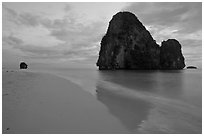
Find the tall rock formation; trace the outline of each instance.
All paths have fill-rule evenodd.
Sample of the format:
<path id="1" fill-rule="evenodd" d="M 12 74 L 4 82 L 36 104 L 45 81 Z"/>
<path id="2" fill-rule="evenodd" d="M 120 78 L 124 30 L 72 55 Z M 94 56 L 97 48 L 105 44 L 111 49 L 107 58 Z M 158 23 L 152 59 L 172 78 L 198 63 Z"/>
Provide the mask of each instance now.
<path id="1" fill-rule="evenodd" d="M 159 51 L 159 45 L 157 45 L 155 41 L 150 34 L 142 24 L 137 18 L 135 15 L 129 12 L 120 12 L 113 16 L 113 17 L 109 24 L 109 26 L 106 34 L 102 39 L 101 44 L 101 48 L 99 54 L 99 58 L 97 64 L 98 67 L 99 65 L 99 69 L 158 69 L 159 65 Z"/>
<path id="2" fill-rule="evenodd" d="M 138 19 L 135 15 L 129 12 L 120 12 L 113 16 L 113 17 L 109 23 L 109 26 L 107 32 L 103 38 L 102 38 L 98 61 L 97 61 L 96 65 L 99 66 L 99 70 L 118 69 L 138 69 L 142 70 L 149 69 L 168 69 L 168 65 L 166 68 L 163 64 L 161 68 L 160 58 L 164 55 L 160 55 L 160 48 L 149 32 Z M 172 51 L 168 50 L 162 49 L 163 53 L 161 54 L 165 54 L 165 50 L 166 51 L 174 52 L 174 49 L 180 52 L 180 49 L 175 47 L 176 48 L 172 48 Z M 167 61 L 162 59 L 162 64 Z M 175 59 L 178 57 L 173 57 L 172 60 Z M 180 64 L 179 62 L 174 65 Z M 173 67 L 177 67 L 176 66 L 172 66 Z M 170 44 L 173 42 L 169 43 Z M 175 64 L 170 64 L 173 65 Z M 173 69 L 175 68 L 170 68 Z"/>
<path id="3" fill-rule="evenodd" d="M 161 46 L 160 53 L 160 65 L 161 69 L 183 69 L 185 67 L 184 58 L 181 51 L 181 46 L 179 42 L 177 40 L 173 39 L 168 39 L 167 41 L 163 41 Z"/>

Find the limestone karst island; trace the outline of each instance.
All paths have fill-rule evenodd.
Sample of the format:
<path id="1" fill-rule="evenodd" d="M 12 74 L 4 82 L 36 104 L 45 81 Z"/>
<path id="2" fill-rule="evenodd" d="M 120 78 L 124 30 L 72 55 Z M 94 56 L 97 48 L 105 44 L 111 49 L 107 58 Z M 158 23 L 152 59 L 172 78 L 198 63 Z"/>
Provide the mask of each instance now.
<path id="1" fill-rule="evenodd" d="M 101 41 L 101 46 L 98 60 L 96 64 L 99 68 L 99 70 L 123 69 L 131 69 L 146 70 L 161 69 L 170 70 L 183 69 L 185 66 L 184 58 L 182 54 L 181 47 L 180 43 L 175 39 L 169 39 L 161 43 L 160 47 L 153 38 L 148 30 L 143 25 L 133 13 L 127 12 L 120 12 L 114 15 L 109 24 L 107 32 Z"/>

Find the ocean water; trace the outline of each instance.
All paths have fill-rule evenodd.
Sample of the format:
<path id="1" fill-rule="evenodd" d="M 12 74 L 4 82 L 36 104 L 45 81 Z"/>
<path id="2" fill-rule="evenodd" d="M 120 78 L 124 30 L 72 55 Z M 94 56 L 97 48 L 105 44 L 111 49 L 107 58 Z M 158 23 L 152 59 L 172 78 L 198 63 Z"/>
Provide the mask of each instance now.
<path id="1" fill-rule="evenodd" d="M 192 69 L 165 71 L 155 70 L 157 71 L 136 71 L 132 70 L 128 71 L 121 70 L 115 71 L 100 71 L 96 69 L 68 68 L 57 68 L 53 69 L 36 69 L 32 71 L 48 72 L 67 79 L 80 86 L 85 91 L 92 94 L 97 100 L 106 106 L 109 113 L 117 118 L 124 127 L 126 129 L 131 133 L 185 133 L 202 133 L 202 70 L 198 69 L 194 70 Z"/>

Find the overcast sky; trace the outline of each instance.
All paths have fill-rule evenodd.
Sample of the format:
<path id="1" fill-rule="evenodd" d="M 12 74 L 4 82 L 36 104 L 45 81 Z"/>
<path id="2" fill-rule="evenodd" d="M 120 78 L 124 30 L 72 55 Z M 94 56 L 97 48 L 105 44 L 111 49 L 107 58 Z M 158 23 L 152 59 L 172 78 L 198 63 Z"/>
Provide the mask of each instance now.
<path id="1" fill-rule="evenodd" d="M 183 52 L 187 65 L 195 65 L 201 67 L 202 59 L 202 3 L 152 3 L 148 2 L 142 3 L 14 3 L 8 2 L 10 3 L 3 3 L 2 10 L 2 31 L 3 29 L 2 38 L 2 54 L 3 66 L 7 64 L 17 64 L 22 60 L 31 63 L 53 63 L 53 62 L 70 64 L 75 63 L 77 64 L 94 66 L 97 60 L 100 47 L 100 42 L 107 29 L 109 21 L 110 21 L 113 15 L 120 11 L 129 11 L 134 13 L 150 32 L 159 45 L 164 40 L 171 38 L 176 38 L 181 43 Z"/>

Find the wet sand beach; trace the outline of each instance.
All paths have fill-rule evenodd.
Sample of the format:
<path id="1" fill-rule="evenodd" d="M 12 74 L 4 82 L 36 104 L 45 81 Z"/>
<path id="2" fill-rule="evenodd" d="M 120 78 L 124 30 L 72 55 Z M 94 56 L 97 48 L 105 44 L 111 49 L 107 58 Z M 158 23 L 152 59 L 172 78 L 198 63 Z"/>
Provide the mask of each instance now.
<path id="1" fill-rule="evenodd" d="M 3 107 L 3 133 L 15 134 L 16 133 L 82 133 L 129 133 L 120 123 L 117 119 L 108 112 L 107 108 L 88 93 L 84 91 L 78 86 L 72 83 L 67 80 L 48 74 L 36 73 L 21 71 L 3 71 L 3 97 L 2 95 L 3 104 L 2 109 Z"/>

